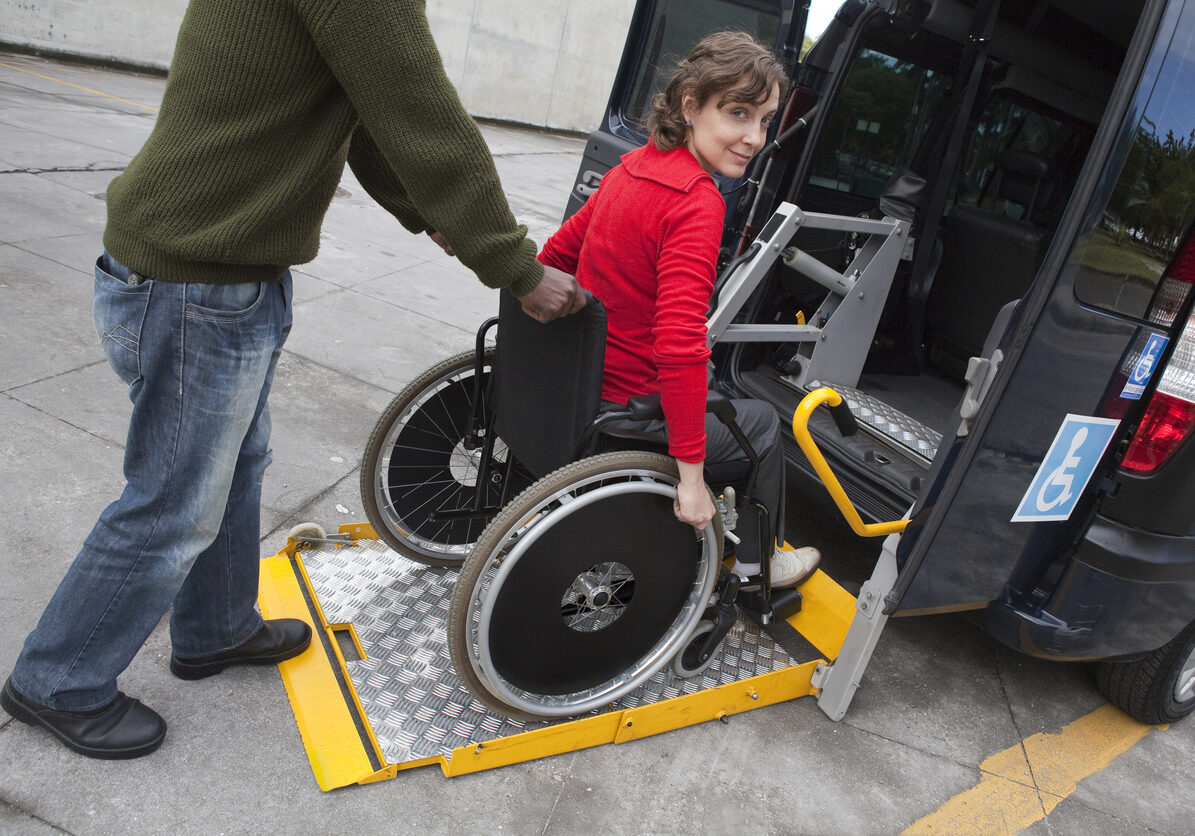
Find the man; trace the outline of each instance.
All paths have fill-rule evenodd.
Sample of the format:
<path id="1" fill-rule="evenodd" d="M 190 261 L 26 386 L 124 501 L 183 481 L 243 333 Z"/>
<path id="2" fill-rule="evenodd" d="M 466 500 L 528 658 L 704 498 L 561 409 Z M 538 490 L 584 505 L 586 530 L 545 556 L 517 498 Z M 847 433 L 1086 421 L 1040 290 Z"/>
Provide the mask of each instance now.
<path id="1" fill-rule="evenodd" d="M 104 511 L 27 641 L 0 698 L 15 718 L 46 729 L 72 750 L 97 758 L 133 758 L 159 747 L 167 726 L 156 712 L 117 690 L 117 678 L 171 606 L 172 671 L 182 679 L 202 679 L 235 664 L 274 664 L 303 652 L 311 641 L 310 628 L 296 618 L 264 622 L 256 611 L 261 481 L 270 457 L 268 395 L 277 360 L 291 323 L 291 266 L 315 257 L 321 223 L 347 162 L 370 195 L 414 233 L 426 232 L 492 287 L 507 287 L 541 322 L 579 309 L 585 298 L 570 275 L 538 265 L 535 246 L 510 213 L 488 150 L 445 75 L 422 6 L 414 0 L 276 0 L 269 3 L 193 0 L 184 17 L 157 124 L 144 147 L 109 188 L 105 251 L 96 264 L 95 320 L 109 362 L 130 388 L 133 407 L 124 466 L 127 484 L 119 499 Z"/>

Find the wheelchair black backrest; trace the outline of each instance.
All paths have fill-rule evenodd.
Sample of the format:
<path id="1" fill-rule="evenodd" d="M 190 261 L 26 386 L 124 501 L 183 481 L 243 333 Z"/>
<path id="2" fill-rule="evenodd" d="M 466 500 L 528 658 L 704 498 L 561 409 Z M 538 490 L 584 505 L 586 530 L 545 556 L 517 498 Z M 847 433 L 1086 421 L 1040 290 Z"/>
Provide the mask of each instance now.
<path id="1" fill-rule="evenodd" d="M 597 413 L 600 401 L 606 339 L 606 311 L 601 301 L 591 296 L 581 312 L 542 324 L 522 312 L 520 301 L 504 289 L 501 294 L 495 357 L 487 400 L 493 412 L 493 427 L 515 458 L 538 479 L 571 461 L 578 439 Z"/>

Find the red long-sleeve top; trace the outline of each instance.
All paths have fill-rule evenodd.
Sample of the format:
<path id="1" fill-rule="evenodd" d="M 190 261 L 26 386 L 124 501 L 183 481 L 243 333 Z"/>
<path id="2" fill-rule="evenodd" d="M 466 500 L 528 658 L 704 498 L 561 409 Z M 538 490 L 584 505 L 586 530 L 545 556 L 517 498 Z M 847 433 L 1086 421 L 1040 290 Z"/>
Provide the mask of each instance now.
<path id="1" fill-rule="evenodd" d="M 605 175 L 597 192 L 548 240 L 539 255 L 540 262 L 574 274 L 580 284 L 605 303 L 608 325 L 602 399 L 622 404 L 635 395 L 660 393 L 668 431 L 670 454 L 685 462 L 699 462 L 705 458 L 704 415 L 708 357 L 706 317 L 712 291 L 726 205 L 714 181 L 685 147 L 663 153 L 652 142 L 626 155 Z"/>

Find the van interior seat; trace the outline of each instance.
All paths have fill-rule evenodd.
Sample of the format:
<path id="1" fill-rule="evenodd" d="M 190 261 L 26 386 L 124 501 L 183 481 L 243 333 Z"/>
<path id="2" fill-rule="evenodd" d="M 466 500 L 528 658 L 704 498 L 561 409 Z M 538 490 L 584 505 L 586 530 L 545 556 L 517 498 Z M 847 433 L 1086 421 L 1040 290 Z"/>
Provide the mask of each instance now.
<path id="1" fill-rule="evenodd" d="M 957 203 L 943 218 L 941 233 L 942 256 L 926 302 L 926 335 L 929 361 L 946 374 L 962 381 L 969 357 L 981 355 L 985 339 L 1001 307 L 1025 294 L 1039 267 L 1047 240 L 1046 222 L 1054 189 L 1049 161 L 1024 151 L 1004 151 L 996 157 L 996 168 L 976 207 Z"/>

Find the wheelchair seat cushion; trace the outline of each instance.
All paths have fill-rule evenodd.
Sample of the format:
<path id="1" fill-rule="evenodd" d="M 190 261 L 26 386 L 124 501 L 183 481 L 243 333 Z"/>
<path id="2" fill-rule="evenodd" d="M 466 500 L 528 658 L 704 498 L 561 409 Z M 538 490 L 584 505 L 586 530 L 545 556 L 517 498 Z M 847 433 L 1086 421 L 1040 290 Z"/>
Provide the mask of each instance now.
<path id="1" fill-rule="evenodd" d="M 495 430 L 519 462 L 538 478 L 570 462 L 580 435 L 597 413 L 600 398 L 606 341 L 606 310 L 600 301 L 591 295 L 581 312 L 542 324 L 524 313 L 517 298 L 504 289 L 501 294 L 496 351 L 488 401 L 493 407 Z"/>

